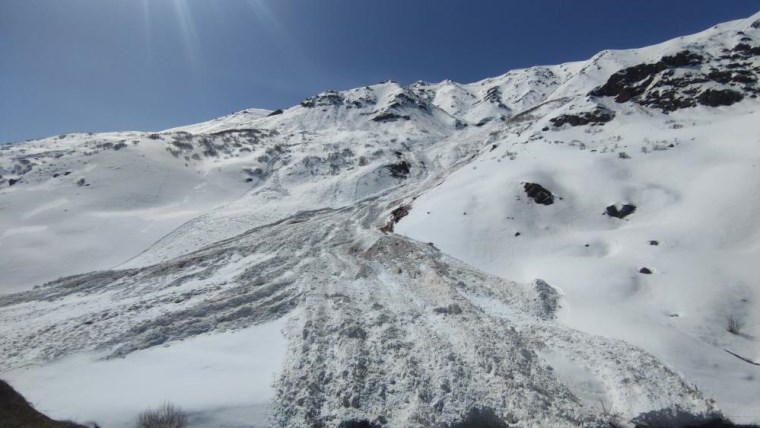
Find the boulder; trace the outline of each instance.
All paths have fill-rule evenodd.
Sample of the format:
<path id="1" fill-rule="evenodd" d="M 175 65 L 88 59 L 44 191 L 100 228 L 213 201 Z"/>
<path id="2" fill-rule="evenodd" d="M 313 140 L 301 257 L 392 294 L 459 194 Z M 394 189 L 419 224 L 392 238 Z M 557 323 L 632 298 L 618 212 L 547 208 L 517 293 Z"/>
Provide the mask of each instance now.
<path id="1" fill-rule="evenodd" d="M 524 184 L 524 189 L 527 195 L 531 198 L 538 204 L 546 205 L 550 205 L 554 203 L 554 195 L 548 190 L 539 184 L 529 182 Z"/>
<path id="2" fill-rule="evenodd" d="M 635 212 L 636 210 L 636 206 L 631 204 L 624 204 L 620 209 L 615 205 L 611 205 L 606 208 L 606 214 L 609 216 L 622 219 Z"/>

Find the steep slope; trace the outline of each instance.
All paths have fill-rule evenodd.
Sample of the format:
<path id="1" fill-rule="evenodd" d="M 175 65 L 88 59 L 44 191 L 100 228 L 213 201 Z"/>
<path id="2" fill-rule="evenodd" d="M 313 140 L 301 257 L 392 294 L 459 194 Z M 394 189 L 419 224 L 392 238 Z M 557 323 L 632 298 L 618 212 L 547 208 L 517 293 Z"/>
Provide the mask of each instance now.
<path id="1" fill-rule="evenodd" d="M 760 32 L 755 16 L 648 48 L 600 53 L 588 61 L 520 70 L 472 84 L 418 82 L 405 88 L 391 81 L 346 91 L 326 91 L 283 111 L 248 110 L 204 123 L 153 134 L 129 133 L 81 135 L 14 145 L 0 152 L 3 290 L 24 292 L 0 296 L 0 372 L 53 417 L 72 417 L 72 409 L 111 426 L 127 426 L 148 400 L 179 399 L 200 426 L 258 424 L 271 404 L 271 422 L 279 426 L 339 426 L 363 422 L 386 426 L 448 426 L 480 413 L 520 426 L 688 425 L 727 415 L 739 421 L 760 422 L 757 375 L 757 282 L 758 230 L 752 216 L 759 209 L 756 81 L 760 70 Z M 122 404 L 105 399 L 116 384 L 150 391 Z M 34 270 L 33 254 L 62 263 Z M 49 395 L 71 384 L 88 385 L 75 393 Z M 135 385 L 123 373 L 144 373 L 144 384 Z M 31 290 L 28 285 L 77 272 Z M 47 242 L 60 236 L 82 243 L 78 249 L 67 241 Z M 730 318 L 743 326 L 725 331 Z"/>
<path id="2" fill-rule="evenodd" d="M 492 274 L 520 281 L 542 278 L 562 291 L 565 303 L 560 317 L 565 324 L 591 333 L 619 338 L 643 347 L 669 363 L 740 419 L 757 420 L 751 411 L 760 393 L 755 366 L 746 362 L 760 360 L 757 336 L 760 289 L 757 284 L 760 235 L 751 214 L 760 208 L 760 199 L 753 195 L 760 182 L 756 91 L 760 62 L 754 50 L 760 40 L 754 19 L 722 25 L 703 33 L 645 49 L 658 53 L 641 64 L 629 63 L 593 87 L 580 74 L 566 84 L 588 92 L 588 96 L 546 112 L 533 111 L 534 119 L 515 123 L 494 140 L 494 148 L 417 200 L 395 231 L 422 241 L 430 241 L 447 253 Z M 610 59 L 640 58 L 641 50 L 599 54 L 586 69 L 608 68 Z M 538 183 L 554 195 L 552 205 L 539 205 L 525 192 L 525 183 Z M 607 206 L 635 205 L 636 211 L 623 219 L 610 216 Z M 727 331 L 735 321 L 744 326 L 738 334 Z"/>

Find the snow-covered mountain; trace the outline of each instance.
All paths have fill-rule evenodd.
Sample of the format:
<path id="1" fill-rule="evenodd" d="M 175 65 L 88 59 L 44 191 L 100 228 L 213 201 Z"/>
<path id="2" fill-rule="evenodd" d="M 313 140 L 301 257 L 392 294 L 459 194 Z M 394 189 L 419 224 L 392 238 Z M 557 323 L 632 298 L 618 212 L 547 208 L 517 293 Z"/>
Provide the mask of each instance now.
<path id="1" fill-rule="evenodd" d="M 472 84 L 417 82 L 406 87 L 390 81 L 346 91 L 325 91 L 283 111 L 250 109 L 204 123 L 155 133 L 73 134 L 1 147 L 0 156 L 0 373 L 51 417 L 98 421 L 105 426 L 130 426 L 139 410 L 169 400 L 189 409 L 197 426 L 352 426 L 363 421 L 378 426 L 447 426 L 491 417 L 515 426 L 683 426 L 725 416 L 741 423 L 760 423 L 760 282 L 760 228 L 755 218 L 760 209 L 760 102 L 760 14 L 647 48 L 602 52 L 587 61 L 517 70 Z"/>

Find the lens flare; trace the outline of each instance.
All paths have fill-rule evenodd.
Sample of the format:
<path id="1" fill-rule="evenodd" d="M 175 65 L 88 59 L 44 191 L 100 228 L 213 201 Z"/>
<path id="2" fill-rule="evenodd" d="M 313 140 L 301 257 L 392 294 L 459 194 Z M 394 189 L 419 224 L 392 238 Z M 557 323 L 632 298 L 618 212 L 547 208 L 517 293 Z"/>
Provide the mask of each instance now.
<path id="1" fill-rule="evenodd" d="M 294 70 L 309 70 L 303 75 L 304 79 L 313 79 L 319 76 L 324 77 L 321 69 L 306 52 L 304 52 L 298 42 L 277 17 L 266 0 L 246 0 L 252 11 L 257 23 L 263 31 L 260 32 L 269 35 L 268 39 L 272 41 L 273 44 L 277 44 L 279 49 L 292 65 Z M 290 83 L 284 83 L 286 86 Z"/>
<path id="2" fill-rule="evenodd" d="M 280 35 L 285 34 L 279 22 L 266 3 L 262 0 L 246 0 L 253 10 L 260 23 L 267 27 L 267 29 Z"/>
<path id="3" fill-rule="evenodd" d="M 190 9 L 184 0 L 172 0 L 172 2 L 181 31 L 186 56 L 191 65 L 196 72 L 200 70 L 202 63 L 200 44 L 195 25 Z"/>
<path id="4" fill-rule="evenodd" d="M 144 39 L 146 49 L 145 53 L 148 60 L 150 61 L 152 58 L 152 45 L 151 22 L 151 18 L 149 2 L 151 0 L 142 0 L 143 23 Z"/>

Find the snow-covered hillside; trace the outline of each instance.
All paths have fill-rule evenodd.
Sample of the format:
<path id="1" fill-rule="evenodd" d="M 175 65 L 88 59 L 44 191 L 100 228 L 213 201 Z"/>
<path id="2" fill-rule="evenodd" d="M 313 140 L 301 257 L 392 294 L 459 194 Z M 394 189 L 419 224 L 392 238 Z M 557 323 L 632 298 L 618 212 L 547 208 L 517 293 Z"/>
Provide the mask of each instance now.
<path id="1" fill-rule="evenodd" d="M 4 146 L 0 158 L 0 374 L 52 417 L 96 420 L 105 426 L 130 426 L 139 410 L 168 399 L 190 410 L 197 426 L 344 426 L 365 421 L 381 426 L 446 426 L 489 416 L 519 426 L 685 425 L 723 417 L 745 423 L 760 423 L 760 282 L 760 232 L 754 214 L 760 211 L 760 102 L 760 14 L 647 48 L 602 52 L 587 61 L 517 70 L 472 84 L 417 82 L 406 87 L 390 81 L 346 91 L 325 91 L 283 111 L 247 110 L 204 123 L 155 133 L 76 134 Z"/>

